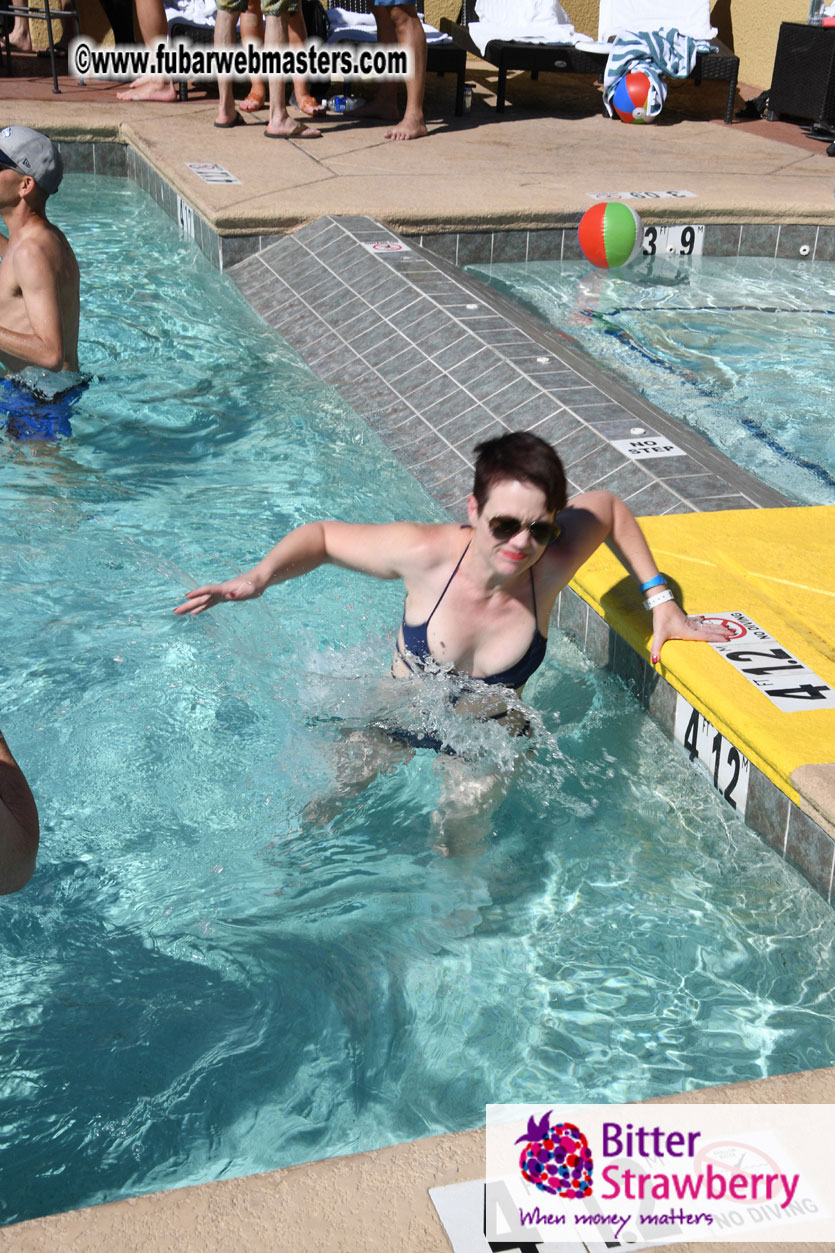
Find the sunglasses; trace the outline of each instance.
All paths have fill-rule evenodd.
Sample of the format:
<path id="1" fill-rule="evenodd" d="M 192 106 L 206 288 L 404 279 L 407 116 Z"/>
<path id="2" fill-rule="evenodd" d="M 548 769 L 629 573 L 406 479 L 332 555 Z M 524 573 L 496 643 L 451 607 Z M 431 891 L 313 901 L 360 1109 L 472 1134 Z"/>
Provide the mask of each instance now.
<path id="1" fill-rule="evenodd" d="M 515 517 L 506 515 L 498 515 L 489 519 L 488 526 L 493 536 L 500 541 L 506 541 L 517 535 L 521 531 L 526 529 L 537 545 L 544 545 L 558 538 L 561 532 L 559 525 L 551 521 L 537 521 L 526 523 Z"/>

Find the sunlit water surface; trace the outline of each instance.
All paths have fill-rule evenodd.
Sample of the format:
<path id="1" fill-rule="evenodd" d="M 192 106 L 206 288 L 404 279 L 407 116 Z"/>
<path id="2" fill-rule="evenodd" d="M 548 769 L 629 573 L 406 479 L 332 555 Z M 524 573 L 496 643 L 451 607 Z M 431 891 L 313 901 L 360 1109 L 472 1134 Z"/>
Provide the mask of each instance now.
<path id="1" fill-rule="evenodd" d="M 835 504 L 835 450 L 832 382 L 835 366 L 835 263 L 752 257 L 655 257 L 643 257 L 617 271 L 594 270 L 586 261 L 503 263 L 467 267 L 575 338 L 589 352 L 668 413 L 697 429 L 736 463 L 799 503 Z"/>
<path id="2" fill-rule="evenodd" d="M 439 518 L 438 509 L 335 393 L 319 383 L 140 192 L 127 183 L 68 177 L 54 210 L 75 244 L 85 277 L 82 361 L 96 377 L 76 411 L 73 437 L 57 447 L 0 443 L 3 518 L 2 725 L 38 796 L 43 830 L 38 872 L 24 892 L 0 902 L 0 1203 L 5 1221 L 171 1186 L 251 1172 L 481 1124 L 486 1101 L 621 1100 L 834 1063 L 833 916 L 823 900 L 730 814 L 611 676 L 598 672 L 554 631 L 547 662 L 528 688 L 538 734 L 511 743 L 496 724 L 465 724 L 447 709 L 445 680 L 396 685 L 385 676 L 402 599 L 398 588 L 329 569 L 271 591 L 263 600 L 185 621 L 170 614 L 186 587 L 245 568 L 291 526 L 322 515 L 350 519 Z M 332 787 L 343 731 L 379 721 L 393 710 L 407 727 L 428 718 L 476 759 L 475 770 L 517 770 L 487 833 L 443 850 L 432 817 L 450 760 L 422 750 L 322 822 L 309 809 Z"/>

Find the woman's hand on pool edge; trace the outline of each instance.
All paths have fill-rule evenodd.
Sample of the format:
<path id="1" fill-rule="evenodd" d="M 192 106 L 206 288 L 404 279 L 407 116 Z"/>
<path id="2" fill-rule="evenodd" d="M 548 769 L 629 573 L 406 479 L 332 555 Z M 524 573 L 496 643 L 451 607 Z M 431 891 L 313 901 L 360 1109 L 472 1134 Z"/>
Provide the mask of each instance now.
<path id="1" fill-rule="evenodd" d="M 658 664 L 663 644 L 669 640 L 678 640 L 698 642 L 725 642 L 733 637 L 730 629 L 718 626 L 715 622 L 706 623 L 699 615 L 685 615 L 682 609 L 673 601 L 668 601 L 653 610 L 653 634 L 651 648 L 651 664 Z"/>
<path id="2" fill-rule="evenodd" d="M 223 601 L 239 601 L 259 597 L 264 589 L 251 578 L 244 576 L 237 576 L 218 584 L 205 585 L 187 592 L 185 601 L 174 609 L 173 613 L 196 615 Z"/>

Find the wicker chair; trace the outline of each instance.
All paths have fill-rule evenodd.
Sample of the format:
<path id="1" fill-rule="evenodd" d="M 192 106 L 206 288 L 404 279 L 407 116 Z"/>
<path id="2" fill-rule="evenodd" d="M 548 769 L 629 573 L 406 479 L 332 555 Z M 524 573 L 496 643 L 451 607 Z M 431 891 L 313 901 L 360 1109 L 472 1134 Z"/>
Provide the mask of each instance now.
<path id="1" fill-rule="evenodd" d="M 207 46 L 212 46 L 214 38 L 214 26 L 199 25 L 179 16 L 168 21 L 168 40 L 172 41 L 180 39 L 196 44 Z M 175 79 L 174 83 L 179 101 L 185 101 L 188 97 L 188 80 Z M 211 86 L 213 80 L 194 80 L 196 86 Z"/>
<path id="2" fill-rule="evenodd" d="M 624 29 L 634 30 L 657 30 L 676 26 L 682 33 L 703 36 L 711 29 L 710 0 L 600 0 L 600 9 L 598 39 L 605 41 Z M 712 35 L 708 40 L 719 51 L 699 53 L 691 76 L 697 86 L 705 79 L 727 81 L 728 87 L 724 120 L 727 125 L 732 124 L 738 75 L 739 59 Z M 608 53 L 602 53 L 604 65 Z"/>

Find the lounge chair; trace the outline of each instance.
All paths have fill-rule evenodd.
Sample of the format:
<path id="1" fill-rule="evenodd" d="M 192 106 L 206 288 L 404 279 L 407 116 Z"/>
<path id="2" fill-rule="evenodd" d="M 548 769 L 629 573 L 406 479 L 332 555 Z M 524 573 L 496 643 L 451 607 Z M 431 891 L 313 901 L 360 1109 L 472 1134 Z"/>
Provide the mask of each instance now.
<path id="1" fill-rule="evenodd" d="M 498 113 L 505 109 L 506 77 L 509 70 L 529 70 L 535 79 L 540 71 L 588 73 L 601 77 L 609 54 L 608 43 L 624 30 L 636 31 L 675 27 L 683 34 L 703 39 L 710 27 L 710 0 L 601 0 L 597 42 L 575 34 L 571 42 L 538 42 L 520 41 L 518 37 L 507 39 L 493 38 L 481 49 L 470 38 L 469 27 L 479 21 L 477 0 L 463 0 L 460 23 L 442 20 L 441 28 L 460 47 L 498 67 L 499 74 L 496 92 Z M 720 51 L 698 54 L 692 77 L 697 86 L 704 79 L 728 81 L 728 92 L 724 120 L 728 125 L 732 123 L 739 59 L 711 35 L 710 40 Z M 519 12 L 529 0 L 520 0 L 518 7 Z M 492 7 L 498 0 L 487 0 Z"/>
<path id="2" fill-rule="evenodd" d="M 578 45 L 583 52 L 600 57 L 603 70 L 609 55 L 609 44 L 624 32 L 654 32 L 674 28 L 681 34 L 695 39 L 708 41 L 718 50 L 698 53 L 691 77 L 697 86 L 705 79 L 727 81 L 728 87 L 724 119 L 727 125 L 732 124 L 740 60 L 716 38 L 716 28 L 711 25 L 710 0 L 600 0 L 597 43 L 581 41 Z"/>
<path id="3" fill-rule="evenodd" d="M 601 57 L 597 54 L 589 54 L 580 50 L 568 38 L 556 42 L 546 39 L 535 43 L 536 36 L 522 36 L 519 31 L 526 29 L 524 21 L 525 0 L 514 0 L 516 12 L 512 38 L 490 37 L 481 47 L 472 39 L 469 28 L 480 22 L 476 0 L 463 0 L 460 21 L 456 23 L 446 19 L 441 19 L 441 30 L 448 35 L 459 48 L 496 66 L 499 70 L 496 91 L 496 111 L 502 113 L 505 109 L 507 74 L 509 70 L 527 70 L 535 80 L 540 71 L 572 73 L 586 73 L 598 76 L 601 71 Z M 482 11 L 489 14 L 493 11 L 484 4 Z"/>
<path id="4" fill-rule="evenodd" d="M 209 46 L 213 45 L 216 6 L 203 0 L 195 0 L 195 3 L 184 3 L 176 5 L 167 2 L 165 8 L 168 25 L 168 41 L 180 39 L 199 45 Z M 188 80 L 174 79 L 179 101 L 185 101 L 188 97 Z M 202 85 L 199 80 L 193 80 L 196 85 Z M 210 80 L 205 80 L 208 86 Z"/>
<path id="5" fill-rule="evenodd" d="M 433 28 L 427 26 L 427 71 L 442 76 L 448 72 L 456 76 L 455 116 L 463 114 L 466 71 L 466 49 L 457 46 L 451 37 L 432 39 L 432 34 L 439 35 Z M 366 31 L 367 23 L 361 23 L 354 29 L 334 28 L 328 41 L 337 42 L 365 42 L 376 37 L 373 19 L 371 26 Z M 336 0 L 327 8 L 359 15 L 371 15 L 371 0 Z M 417 7 L 419 17 L 424 20 L 424 5 L 418 0 Z"/>

